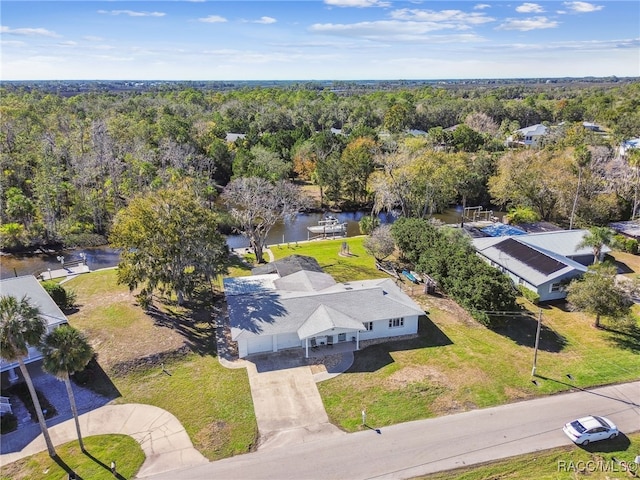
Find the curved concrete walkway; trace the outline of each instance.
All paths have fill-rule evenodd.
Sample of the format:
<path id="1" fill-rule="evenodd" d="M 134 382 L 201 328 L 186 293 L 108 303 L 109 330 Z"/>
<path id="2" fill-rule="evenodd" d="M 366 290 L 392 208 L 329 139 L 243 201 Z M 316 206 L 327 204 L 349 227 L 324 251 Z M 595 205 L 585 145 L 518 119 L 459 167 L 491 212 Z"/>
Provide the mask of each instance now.
<path id="1" fill-rule="evenodd" d="M 164 410 L 154 406 L 139 404 L 125 404 L 121 405 L 107 405 L 79 416 L 80 426 L 83 437 L 106 434 L 123 434 L 131 436 L 139 443 L 146 456 L 145 460 L 137 476 L 142 477 L 153 475 L 176 469 L 208 463 L 207 459 L 195 449 L 185 429 L 175 416 Z M 60 445 L 77 439 L 74 420 L 72 419 L 49 428 L 49 432 L 54 445 Z M 45 450 L 44 438 L 41 433 L 36 439 L 19 452 L 0 455 L 0 464 L 4 465 Z"/>

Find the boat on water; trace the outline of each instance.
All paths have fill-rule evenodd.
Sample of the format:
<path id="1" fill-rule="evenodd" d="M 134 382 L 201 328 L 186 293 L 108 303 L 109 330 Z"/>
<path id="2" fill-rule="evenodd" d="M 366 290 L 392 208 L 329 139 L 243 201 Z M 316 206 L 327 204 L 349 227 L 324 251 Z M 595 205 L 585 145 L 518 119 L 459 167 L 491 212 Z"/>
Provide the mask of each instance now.
<path id="1" fill-rule="evenodd" d="M 326 215 L 322 220 L 319 220 L 317 225 L 307 227 L 308 231 L 315 234 L 342 234 L 346 232 L 347 226 L 347 222 L 341 222 L 335 217 L 330 215 Z"/>

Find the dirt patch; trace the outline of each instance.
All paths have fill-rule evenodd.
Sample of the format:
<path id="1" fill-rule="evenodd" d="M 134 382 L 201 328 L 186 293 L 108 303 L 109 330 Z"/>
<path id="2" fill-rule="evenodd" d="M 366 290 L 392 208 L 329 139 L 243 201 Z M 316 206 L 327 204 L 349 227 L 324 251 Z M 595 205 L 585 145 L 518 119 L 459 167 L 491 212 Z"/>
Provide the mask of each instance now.
<path id="1" fill-rule="evenodd" d="M 414 295 L 413 298 L 427 313 L 431 309 L 439 310 L 448 314 L 447 318 L 454 322 L 470 328 L 483 328 L 471 315 L 454 301 L 451 299 L 443 296 L 427 295 Z"/>
<path id="2" fill-rule="evenodd" d="M 231 428 L 229 424 L 223 421 L 215 421 L 206 425 L 194 435 L 194 444 L 198 446 L 200 450 L 211 451 L 222 451 L 224 447 L 231 439 Z"/>
<path id="3" fill-rule="evenodd" d="M 444 374 L 436 369 L 428 365 L 419 365 L 406 367 L 394 373 L 386 379 L 385 383 L 390 387 L 396 389 L 400 389 L 404 388 L 408 385 L 420 382 L 428 381 L 435 385 L 445 385 L 447 380 Z"/>
<path id="4" fill-rule="evenodd" d="M 163 352 L 173 352 L 187 346 L 197 350 L 197 345 L 205 343 L 208 337 L 213 338 L 213 327 L 210 332 L 206 324 L 198 324 L 190 316 L 190 310 L 181 315 L 175 315 L 161 306 L 150 314 L 145 312 L 138 304 L 135 292 L 130 293 L 126 287 L 115 285 L 115 277 L 103 277 L 102 284 L 97 282 L 84 290 L 81 284 L 78 289 L 79 310 L 68 317 L 71 324 L 85 332 L 97 355 L 97 361 L 108 375 L 116 365 L 119 372 L 123 366 L 129 366 L 141 359 L 148 359 Z"/>
<path id="5" fill-rule="evenodd" d="M 156 366 L 162 367 L 164 362 L 170 360 L 184 357 L 191 351 L 189 347 L 184 344 L 182 347 L 175 350 L 155 353 L 145 357 L 141 357 L 118 363 L 112 366 L 111 371 L 116 375 L 126 375 L 140 369 Z"/>

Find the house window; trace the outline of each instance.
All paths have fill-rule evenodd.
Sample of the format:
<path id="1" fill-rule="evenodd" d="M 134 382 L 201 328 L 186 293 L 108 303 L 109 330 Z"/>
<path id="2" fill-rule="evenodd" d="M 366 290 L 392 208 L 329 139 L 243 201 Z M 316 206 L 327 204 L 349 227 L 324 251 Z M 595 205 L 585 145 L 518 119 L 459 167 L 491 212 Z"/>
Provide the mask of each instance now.
<path id="1" fill-rule="evenodd" d="M 341 342 L 346 341 L 346 333 L 342 333 L 338 334 L 338 341 Z"/>
<path id="2" fill-rule="evenodd" d="M 402 327 L 404 324 L 404 319 L 402 318 L 394 318 L 389 320 L 389 328 Z"/>
<path id="3" fill-rule="evenodd" d="M 525 285 L 525 283 L 526 283 L 524 279 L 520 278 L 518 278 L 518 284 L 521 285 Z"/>
<path id="4" fill-rule="evenodd" d="M 365 329 L 368 331 L 374 330 L 373 329 L 373 322 L 364 322 Z"/>
<path id="5" fill-rule="evenodd" d="M 551 284 L 550 288 L 550 292 L 558 292 L 562 290 L 562 286 L 560 282 L 556 283 Z"/>

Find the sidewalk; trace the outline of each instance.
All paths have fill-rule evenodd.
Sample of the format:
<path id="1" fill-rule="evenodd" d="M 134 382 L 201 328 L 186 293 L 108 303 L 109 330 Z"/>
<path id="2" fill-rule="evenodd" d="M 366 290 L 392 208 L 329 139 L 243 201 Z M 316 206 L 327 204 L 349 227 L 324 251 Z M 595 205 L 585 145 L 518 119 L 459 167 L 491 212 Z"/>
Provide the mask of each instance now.
<path id="1" fill-rule="evenodd" d="M 144 451 L 146 458 L 137 476 L 142 477 L 202 464 L 208 463 L 207 459 L 194 448 L 190 439 L 184 428 L 175 416 L 164 410 L 154 406 L 138 404 L 126 404 L 122 405 L 107 405 L 91 411 L 79 417 L 83 437 L 105 434 L 126 434 L 135 439 Z M 49 428 L 49 432 L 54 446 L 77 440 L 74 420 L 72 419 Z M 0 455 L 0 464 L 4 465 L 45 450 L 46 446 L 42 434 L 20 451 Z"/>

